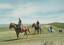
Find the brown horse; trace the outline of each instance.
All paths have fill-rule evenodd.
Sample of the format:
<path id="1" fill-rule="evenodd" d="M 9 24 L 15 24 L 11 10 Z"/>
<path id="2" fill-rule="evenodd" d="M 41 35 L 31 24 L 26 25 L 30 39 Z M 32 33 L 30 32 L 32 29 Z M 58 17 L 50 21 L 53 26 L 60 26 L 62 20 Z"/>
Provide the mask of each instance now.
<path id="1" fill-rule="evenodd" d="M 38 35 L 40 31 L 40 35 L 41 33 L 41 27 L 38 25 L 34 23 L 33 22 L 32 27 L 34 27 L 35 31 L 34 34 L 37 30 Z"/>
<path id="2" fill-rule="evenodd" d="M 10 23 L 9 29 L 14 28 L 17 36 L 17 40 L 19 37 L 19 33 L 23 33 L 24 32 L 26 36 L 27 34 L 27 30 L 30 34 L 29 28 L 26 26 L 24 26 L 20 29 L 19 27 L 18 29 L 18 25 L 14 23 Z"/>

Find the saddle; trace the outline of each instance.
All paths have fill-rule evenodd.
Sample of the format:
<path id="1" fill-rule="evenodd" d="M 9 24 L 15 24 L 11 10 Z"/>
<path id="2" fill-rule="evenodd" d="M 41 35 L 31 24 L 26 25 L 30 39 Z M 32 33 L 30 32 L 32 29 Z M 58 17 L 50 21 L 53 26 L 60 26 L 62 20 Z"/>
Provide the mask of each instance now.
<path id="1" fill-rule="evenodd" d="M 20 28 L 20 31 L 23 32 L 27 31 L 27 27 L 25 26 L 24 26 Z"/>
<path id="2" fill-rule="evenodd" d="M 37 28 L 39 28 L 39 25 L 36 25 Z"/>

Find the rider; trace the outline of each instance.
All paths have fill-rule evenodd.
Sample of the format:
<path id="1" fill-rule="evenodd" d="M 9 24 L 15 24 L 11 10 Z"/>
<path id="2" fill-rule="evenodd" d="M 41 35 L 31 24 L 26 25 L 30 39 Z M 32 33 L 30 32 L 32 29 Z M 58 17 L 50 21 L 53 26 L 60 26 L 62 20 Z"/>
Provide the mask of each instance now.
<path id="1" fill-rule="evenodd" d="M 19 17 L 18 28 L 22 29 L 21 28 L 21 19 Z"/>
<path id="2" fill-rule="evenodd" d="M 38 20 L 36 23 L 39 28 L 39 26 L 40 22 Z"/>
<path id="3" fill-rule="evenodd" d="M 39 21 L 35 22 L 38 24 L 36 25 L 39 25 Z"/>

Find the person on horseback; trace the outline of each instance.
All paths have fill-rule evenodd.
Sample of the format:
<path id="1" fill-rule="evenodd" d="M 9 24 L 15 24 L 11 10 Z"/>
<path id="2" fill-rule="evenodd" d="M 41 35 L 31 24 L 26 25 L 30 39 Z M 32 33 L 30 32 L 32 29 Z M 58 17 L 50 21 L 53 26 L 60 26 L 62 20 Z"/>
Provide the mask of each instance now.
<path id="1" fill-rule="evenodd" d="M 36 24 L 39 28 L 40 23 L 38 20 L 36 23 Z"/>
<path id="2" fill-rule="evenodd" d="M 21 19 L 19 17 L 18 27 L 21 31 Z"/>

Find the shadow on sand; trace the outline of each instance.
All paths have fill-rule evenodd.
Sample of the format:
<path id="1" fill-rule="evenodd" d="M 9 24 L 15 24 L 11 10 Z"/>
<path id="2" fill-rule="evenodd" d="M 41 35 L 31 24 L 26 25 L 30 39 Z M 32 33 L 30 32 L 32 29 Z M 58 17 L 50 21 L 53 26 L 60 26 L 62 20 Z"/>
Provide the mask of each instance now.
<path id="1" fill-rule="evenodd" d="M 36 35 L 34 33 L 32 34 L 27 34 L 30 35 Z"/>
<path id="2" fill-rule="evenodd" d="M 27 34 L 30 35 L 39 35 L 37 33 L 33 33 L 31 34 Z"/>
<path id="3" fill-rule="evenodd" d="M 4 40 L 0 41 L 0 42 L 4 42 L 15 41 L 20 39 L 7 39 L 9 40 Z"/>

